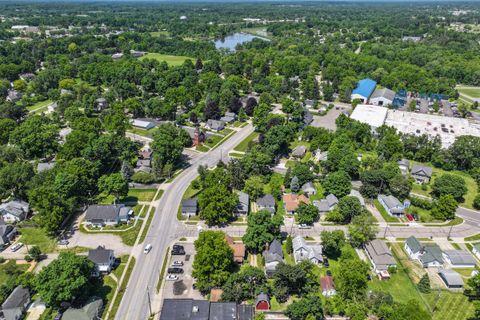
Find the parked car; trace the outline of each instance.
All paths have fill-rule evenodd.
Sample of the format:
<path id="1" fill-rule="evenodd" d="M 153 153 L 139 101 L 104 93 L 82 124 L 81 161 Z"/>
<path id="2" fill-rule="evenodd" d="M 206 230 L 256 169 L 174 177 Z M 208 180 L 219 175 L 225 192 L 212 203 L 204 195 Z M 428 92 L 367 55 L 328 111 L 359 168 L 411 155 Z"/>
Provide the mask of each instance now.
<path id="1" fill-rule="evenodd" d="M 177 266 L 180 267 L 184 265 L 183 261 L 174 261 L 172 264 L 172 266 L 177 267 Z"/>
<path id="2" fill-rule="evenodd" d="M 185 251 L 182 249 L 181 251 L 180 249 L 176 250 L 175 249 L 171 251 L 171 254 L 174 255 L 185 255 Z"/>
<path id="3" fill-rule="evenodd" d="M 152 245 L 151 244 L 147 244 L 144 249 L 144 254 L 148 254 L 152 248 Z"/>
<path id="4" fill-rule="evenodd" d="M 18 251 L 22 246 L 23 248 L 23 243 L 19 242 L 15 244 L 11 247 L 11 251 L 14 252 Z"/>
<path id="5" fill-rule="evenodd" d="M 173 245 L 172 249 L 175 250 L 184 250 L 184 246 L 182 245 L 174 244 L 176 245 Z"/>
<path id="6" fill-rule="evenodd" d="M 170 274 L 179 274 L 184 272 L 185 271 L 181 268 L 175 267 L 171 267 L 173 268 L 168 268 L 167 272 Z"/>
<path id="7" fill-rule="evenodd" d="M 328 259 L 324 259 L 324 265 L 325 267 L 329 267 L 329 263 Z"/>
<path id="8" fill-rule="evenodd" d="M 312 227 L 306 224 L 300 224 L 299 227 L 299 229 L 309 229 Z"/>
<path id="9" fill-rule="evenodd" d="M 174 281 L 178 280 L 178 276 L 177 275 L 169 274 L 168 276 L 167 274 L 166 280 L 169 281 Z"/>

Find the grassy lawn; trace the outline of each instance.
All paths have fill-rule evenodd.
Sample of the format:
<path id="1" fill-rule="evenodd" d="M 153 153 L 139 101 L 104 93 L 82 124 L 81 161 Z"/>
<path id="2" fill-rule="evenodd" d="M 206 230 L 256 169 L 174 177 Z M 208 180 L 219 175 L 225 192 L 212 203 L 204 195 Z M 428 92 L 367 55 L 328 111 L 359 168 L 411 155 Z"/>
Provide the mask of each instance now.
<path id="1" fill-rule="evenodd" d="M 244 154 L 240 153 L 231 152 L 230 154 L 229 152 L 229 156 L 235 158 L 243 158 L 244 156 Z"/>
<path id="2" fill-rule="evenodd" d="M 480 98 L 480 87 L 473 87 L 467 86 L 463 87 L 457 87 L 457 89 L 460 94 L 464 94 L 471 97 L 476 98 Z"/>
<path id="3" fill-rule="evenodd" d="M 53 101 L 48 99 L 48 100 L 38 102 L 32 105 L 27 107 L 27 109 L 30 113 L 31 112 L 35 110 L 35 113 L 39 113 L 43 112 L 51 102 Z"/>
<path id="4" fill-rule="evenodd" d="M 157 31 L 155 32 L 150 32 L 150 35 L 153 37 L 168 36 L 171 34 L 167 31 Z"/>
<path id="5" fill-rule="evenodd" d="M 420 219 L 421 222 L 431 222 L 435 219 L 432 218 L 430 210 L 427 210 L 413 205 L 406 209 L 407 212 L 412 214 L 415 213 L 417 214 Z"/>
<path id="6" fill-rule="evenodd" d="M 153 189 L 129 189 L 127 197 L 128 201 L 132 201 L 134 197 L 136 201 L 148 201 L 146 202 L 152 201 L 154 197 L 157 190 L 158 189 L 151 188 Z"/>
<path id="7" fill-rule="evenodd" d="M 444 174 L 451 174 L 456 175 L 462 177 L 465 181 L 468 192 L 464 196 L 464 202 L 460 204 L 468 208 L 473 208 L 473 201 L 478 192 L 477 185 L 475 181 L 471 176 L 464 172 L 456 171 L 445 171 L 441 169 L 437 168 L 433 168 L 433 172 L 432 177 L 430 182 L 427 186 L 426 190 L 422 190 L 422 186 L 418 184 L 414 183 L 413 185 L 412 192 L 415 193 L 426 196 L 430 196 L 430 192 L 432 191 L 431 186 L 436 178 Z"/>
<path id="8" fill-rule="evenodd" d="M 192 181 L 189 186 L 185 192 L 183 196 L 183 199 L 186 199 L 191 198 L 197 195 L 201 190 L 202 189 L 198 189 L 194 188 L 194 181 L 200 181 L 200 178 L 198 177 L 193 180 Z"/>
<path id="9" fill-rule="evenodd" d="M 162 263 L 162 268 L 160 273 L 158 282 L 156 287 L 156 291 L 159 292 L 161 288 L 165 274 L 166 268 L 168 264 L 168 256 L 170 249 L 171 248 L 167 247 L 164 258 L 163 265 Z"/>
<path id="10" fill-rule="evenodd" d="M 376 198 L 374 201 L 374 205 L 375 207 L 380 213 L 386 222 L 399 222 L 399 219 L 392 216 L 387 213 L 385 209 Z"/>
<path id="11" fill-rule="evenodd" d="M 146 137 L 153 135 L 158 129 L 159 128 L 154 128 L 147 130 L 139 128 L 132 127 L 132 128 L 128 130 L 130 132 L 141 136 Z"/>
<path id="12" fill-rule="evenodd" d="M 49 253 L 54 252 L 56 247 L 56 243 L 55 239 L 51 238 L 47 234 L 43 229 L 39 228 L 23 228 L 19 230 L 21 234 L 20 241 L 25 244 L 30 246 L 37 245 L 43 253 Z"/>
<path id="13" fill-rule="evenodd" d="M 160 62 L 164 61 L 168 63 L 171 66 L 179 66 L 183 64 L 185 60 L 189 59 L 193 61 L 194 63 L 195 59 L 190 57 L 184 56 L 179 56 L 171 55 L 156 53 L 147 53 L 147 54 L 139 58 L 140 60 L 149 59 L 154 59 Z"/>
<path id="14" fill-rule="evenodd" d="M 234 148 L 234 151 L 242 152 L 246 152 L 248 147 L 249 143 L 257 138 L 259 134 L 257 132 L 253 132 L 248 136 Z"/>
<path id="15" fill-rule="evenodd" d="M 480 234 L 478 234 L 476 235 L 464 238 L 465 241 L 479 241 L 480 239 Z"/>
<path id="16" fill-rule="evenodd" d="M 94 286 L 94 291 L 91 295 L 96 296 L 102 299 L 105 307 L 103 311 L 103 317 L 106 315 L 109 305 L 112 301 L 111 301 L 113 297 L 115 291 L 117 287 L 117 284 L 114 279 L 108 276 L 105 276 L 101 281 L 100 279 L 98 284 Z"/>
<path id="17" fill-rule="evenodd" d="M 432 320 L 464 320 L 474 315 L 473 314 L 474 307 L 472 303 L 468 301 L 468 298 L 461 293 L 455 293 L 445 290 L 438 291 L 434 291 L 428 294 L 423 294 L 426 300 L 434 311 Z"/>
<path id="18" fill-rule="evenodd" d="M 5 263 L 0 265 L 0 285 L 5 283 L 10 276 L 6 271 L 14 269 L 19 271 L 24 272 L 27 270 L 30 265 L 28 264 L 23 264 L 17 265 L 15 260 L 9 260 L 9 261 Z"/>
<path id="19" fill-rule="evenodd" d="M 225 136 L 219 135 L 212 135 L 207 139 L 205 140 L 204 145 L 205 146 L 209 148 L 211 148 L 213 147 L 221 141 L 224 137 Z"/>
<path id="20" fill-rule="evenodd" d="M 131 261 L 126 274 L 125 278 L 124 278 L 119 290 L 118 294 L 114 302 L 113 301 L 113 306 L 110 315 L 110 319 L 114 319 L 117 311 L 126 289 L 130 276 L 135 265 L 135 259 L 133 256 Z"/>

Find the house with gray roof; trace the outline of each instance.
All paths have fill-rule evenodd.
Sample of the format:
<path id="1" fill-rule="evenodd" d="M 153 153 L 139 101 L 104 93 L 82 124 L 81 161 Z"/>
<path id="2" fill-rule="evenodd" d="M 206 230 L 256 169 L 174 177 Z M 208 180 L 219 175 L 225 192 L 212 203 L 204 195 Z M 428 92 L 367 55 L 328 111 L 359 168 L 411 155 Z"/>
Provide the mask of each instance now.
<path id="1" fill-rule="evenodd" d="M 14 90 L 10 90 L 9 89 L 8 94 L 5 100 L 13 103 L 17 102 L 21 99 L 23 95 L 20 91 Z"/>
<path id="2" fill-rule="evenodd" d="M 235 213 L 239 215 L 244 215 L 248 214 L 250 205 L 249 196 L 249 195 L 243 192 L 240 191 L 238 192 L 239 202 L 236 208 Z"/>
<path id="3" fill-rule="evenodd" d="M 379 203 L 384 207 L 388 214 L 392 215 L 393 216 L 399 216 L 404 214 L 404 206 L 397 198 L 392 195 L 378 195 L 377 199 L 378 199 Z"/>
<path id="4" fill-rule="evenodd" d="M 9 224 L 5 224 L 4 220 L 0 216 L 0 250 L 2 250 L 10 244 L 10 243 L 15 237 L 17 233 L 16 229 L 13 225 Z"/>
<path id="5" fill-rule="evenodd" d="M 265 270 L 266 274 L 268 277 L 272 276 L 276 268 L 276 267 L 279 263 L 284 261 L 284 256 L 281 243 L 276 239 L 269 244 L 268 248 L 264 251 L 262 255 L 263 255 L 265 263 Z"/>
<path id="6" fill-rule="evenodd" d="M 55 163 L 51 162 L 39 162 L 37 165 L 37 172 L 39 173 L 48 170 L 52 169 L 54 167 Z"/>
<path id="7" fill-rule="evenodd" d="M 416 182 L 421 184 L 423 183 L 427 183 L 430 181 L 433 171 L 431 167 L 417 165 L 413 165 L 411 170 L 411 174 L 413 178 L 414 178 Z"/>
<path id="8" fill-rule="evenodd" d="M 267 194 L 260 197 L 256 200 L 257 210 L 268 210 L 272 215 L 275 214 L 276 210 L 276 203 L 274 198 L 271 194 Z"/>
<path id="9" fill-rule="evenodd" d="M 185 217 L 189 217 L 194 216 L 197 214 L 198 210 L 198 202 L 196 198 L 188 198 L 190 199 L 186 199 L 182 200 L 182 215 Z"/>
<path id="10" fill-rule="evenodd" d="M 306 146 L 302 145 L 298 145 L 300 146 L 295 147 L 292 152 L 292 156 L 296 158 L 301 158 L 305 155 L 307 150 Z"/>
<path id="11" fill-rule="evenodd" d="M 319 264 L 323 263 L 322 246 L 314 244 L 307 244 L 305 240 L 302 236 L 297 236 L 292 240 L 293 248 L 293 254 L 296 264 L 302 261 L 307 260 L 315 264 Z"/>
<path id="12" fill-rule="evenodd" d="M 5 320 L 16 320 L 21 319 L 31 301 L 30 293 L 28 289 L 21 286 L 17 286 L 7 298 L 2 305 L 2 309 L 3 315 Z"/>
<path id="13" fill-rule="evenodd" d="M 211 130 L 216 131 L 220 131 L 224 129 L 225 127 L 225 122 L 223 121 L 211 119 L 210 118 L 207 122 L 206 127 Z"/>
<path id="14" fill-rule="evenodd" d="M 365 244 L 365 250 L 369 259 L 371 262 L 376 272 L 387 271 L 389 267 L 396 267 L 397 265 L 396 261 L 392 253 L 385 242 L 379 239 L 375 239 Z"/>
<path id="15" fill-rule="evenodd" d="M 27 216 L 30 211 L 29 205 L 27 202 L 20 200 L 13 200 L 8 202 L 0 204 L 0 214 L 5 222 L 10 223 L 14 223 L 25 220 Z"/>
<path id="16" fill-rule="evenodd" d="M 237 115 L 235 113 L 231 112 L 226 112 L 224 116 L 220 118 L 220 121 L 222 121 L 226 123 L 232 123 L 237 119 Z"/>
<path id="17" fill-rule="evenodd" d="M 328 151 L 325 151 L 323 153 L 320 149 L 316 149 L 313 153 L 314 160 L 318 162 L 322 162 L 327 161 L 328 157 Z"/>
<path id="18" fill-rule="evenodd" d="M 421 244 L 415 236 L 410 236 L 406 241 L 404 246 L 405 250 L 409 256 L 413 260 L 418 260 L 424 268 L 433 267 L 441 267 L 444 262 L 442 252 L 439 246 L 435 244 Z"/>
<path id="19" fill-rule="evenodd" d="M 304 194 L 307 194 L 309 196 L 314 195 L 318 192 L 317 191 L 313 182 L 306 182 L 301 188 Z"/>
<path id="20" fill-rule="evenodd" d="M 370 104 L 376 105 L 379 106 L 385 106 L 390 105 L 393 103 L 396 93 L 393 91 L 387 88 L 382 88 L 380 89 L 376 89 L 372 94 L 370 97 Z"/>
<path id="21" fill-rule="evenodd" d="M 121 222 L 127 222 L 133 217 L 134 213 L 131 207 L 126 206 L 123 204 L 96 204 L 88 206 L 88 207 L 85 213 L 85 221 L 86 225 L 97 227 L 111 226 L 119 224 Z"/>
<path id="22" fill-rule="evenodd" d="M 476 264 L 476 260 L 468 251 L 464 250 L 445 250 L 443 253 L 443 257 L 447 263 L 449 263 L 452 267 L 457 268 L 475 268 Z"/>
<path id="23" fill-rule="evenodd" d="M 317 207 L 319 211 L 320 214 L 325 213 L 326 213 L 333 210 L 338 203 L 338 199 L 335 195 L 331 194 L 328 194 L 325 199 L 317 200 L 313 200 L 313 205 Z"/>
<path id="24" fill-rule="evenodd" d="M 440 277 L 448 288 L 451 289 L 462 289 L 464 285 L 463 279 L 459 273 L 451 269 L 440 269 L 438 273 Z"/>
<path id="25" fill-rule="evenodd" d="M 79 308 L 75 308 L 71 307 L 64 312 L 61 319 L 64 320 L 100 320 L 102 315 L 103 302 L 101 298 L 96 297 L 92 297 L 87 301 L 83 307 Z"/>
<path id="26" fill-rule="evenodd" d="M 115 263 L 115 258 L 113 250 L 107 249 L 103 246 L 99 246 L 93 250 L 89 250 L 88 254 L 88 258 L 94 263 L 94 268 L 92 271 L 92 276 L 98 277 L 102 274 L 107 274 L 111 272 Z"/>

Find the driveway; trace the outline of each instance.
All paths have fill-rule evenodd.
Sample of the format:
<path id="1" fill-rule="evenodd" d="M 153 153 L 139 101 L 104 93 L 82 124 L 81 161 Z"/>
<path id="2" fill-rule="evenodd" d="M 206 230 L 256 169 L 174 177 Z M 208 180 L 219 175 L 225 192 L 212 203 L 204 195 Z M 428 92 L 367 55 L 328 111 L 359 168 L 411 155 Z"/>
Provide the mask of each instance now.
<path id="1" fill-rule="evenodd" d="M 336 126 L 335 122 L 339 115 L 344 111 L 348 111 L 351 109 L 346 106 L 338 106 L 338 105 L 329 110 L 327 114 L 323 116 L 319 116 L 315 115 L 313 117 L 313 121 L 311 125 L 311 126 L 316 127 L 320 127 L 328 129 L 334 131 L 336 130 Z"/>
<path id="2" fill-rule="evenodd" d="M 117 256 L 129 254 L 133 248 L 124 244 L 119 236 L 111 234 L 105 233 L 88 234 L 77 231 L 72 235 L 72 237 L 68 239 L 69 243 L 68 247 L 85 247 L 94 249 L 100 246 L 104 246 L 109 249 L 114 250 L 115 255 Z"/>

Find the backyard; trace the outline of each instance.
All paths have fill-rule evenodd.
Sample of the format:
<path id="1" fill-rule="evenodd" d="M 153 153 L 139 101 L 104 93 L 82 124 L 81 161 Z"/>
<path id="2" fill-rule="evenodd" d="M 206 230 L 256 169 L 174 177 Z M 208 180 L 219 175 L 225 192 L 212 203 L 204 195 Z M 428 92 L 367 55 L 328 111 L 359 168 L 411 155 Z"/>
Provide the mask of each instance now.
<path id="1" fill-rule="evenodd" d="M 253 132 L 248 136 L 234 148 L 234 151 L 241 152 L 246 152 L 249 145 L 251 141 L 255 140 L 259 135 L 259 133 L 255 132 Z"/>
<path id="2" fill-rule="evenodd" d="M 31 246 L 35 245 L 39 247 L 42 253 L 50 253 L 55 251 L 56 245 L 56 240 L 48 236 L 44 229 L 38 228 L 22 228 L 18 230 L 21 234 L 20 241 L 26 245 Z"/>

